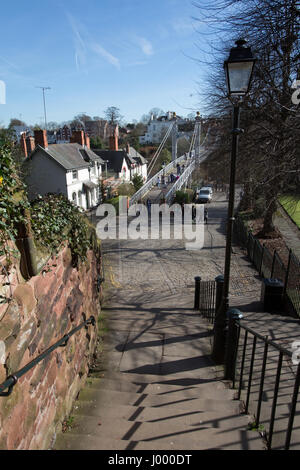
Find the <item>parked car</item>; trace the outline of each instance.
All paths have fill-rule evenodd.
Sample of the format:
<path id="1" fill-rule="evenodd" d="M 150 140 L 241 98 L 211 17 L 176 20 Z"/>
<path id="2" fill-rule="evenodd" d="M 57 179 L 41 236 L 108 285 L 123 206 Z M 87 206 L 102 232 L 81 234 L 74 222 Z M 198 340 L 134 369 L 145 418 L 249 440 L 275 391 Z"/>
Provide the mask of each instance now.
<path id="1" fill-rule="evenodd" d="M 211 185 L 208 185 L 203 187 L 199 190 L 209 190 L 212 196 L 213 192 L 213 189 Z"/>
<path id="2" fill-rule="evenodd" d="M 211 188 L 203 187 L 205 188 L 201 188 L 197 196 L 197 198 L 196 202 L 199 203 L 210 203 L 212 199 L 212 191 L 209 189 Z"/>

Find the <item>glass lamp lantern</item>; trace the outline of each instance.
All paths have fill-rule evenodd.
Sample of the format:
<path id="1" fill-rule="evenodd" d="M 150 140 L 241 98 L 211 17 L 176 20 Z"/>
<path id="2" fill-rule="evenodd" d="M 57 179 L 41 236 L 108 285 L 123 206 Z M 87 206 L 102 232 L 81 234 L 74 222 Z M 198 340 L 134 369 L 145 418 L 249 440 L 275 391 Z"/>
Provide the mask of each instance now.
<path id="1" fill-rule="evenodd" d="M 225 72 L 226 76 L 228 92 L 230 96 L 243 96 L 247 94 L 249 90 L 251 82 L 255 60 L 252 53 L 251 48 L 245 47 L 246 41 L 241 39 L 236 42 L 236 47 L 232 48 L 230 52 L 229 58 L 224 63 Z"/>

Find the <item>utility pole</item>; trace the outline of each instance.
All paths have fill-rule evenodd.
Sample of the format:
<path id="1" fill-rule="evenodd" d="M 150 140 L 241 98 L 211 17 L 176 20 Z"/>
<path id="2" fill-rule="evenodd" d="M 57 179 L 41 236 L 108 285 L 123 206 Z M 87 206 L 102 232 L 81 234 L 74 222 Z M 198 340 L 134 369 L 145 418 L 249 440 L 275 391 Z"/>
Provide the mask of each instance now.
<path id="1" fill-rule="evenodd" d="M 48 87 L 35 87 L 41 89 L 42 89 L 43 95 L 44 114 L 45 125 L 45 129 L 47 132 L 47 119 L 46 112 L 45 95 L 45 90 L 49 90 L 52 88 Z"/>

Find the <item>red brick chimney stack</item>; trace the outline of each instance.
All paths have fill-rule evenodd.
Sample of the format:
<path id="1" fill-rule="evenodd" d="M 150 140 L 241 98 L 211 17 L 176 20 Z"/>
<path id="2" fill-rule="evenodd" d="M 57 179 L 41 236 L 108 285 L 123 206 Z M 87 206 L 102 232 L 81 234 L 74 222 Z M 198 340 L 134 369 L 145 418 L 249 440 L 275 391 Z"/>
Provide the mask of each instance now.
<path id="1" fill-rule="evenodd" d="M 90 149 L 90 138 L 87 134 L 87 133 L 84 134 L 85 140 L 85 144 L 88 149 Z"/>
<path id="2" fill-rule="evenodd" d="M 72 134 L 70 141 L 72 143 L 77 143 L 82 146 L 84 146 L 85 143 L 84 132 L 83 130 L 76 130 L 78 131 L 73 131 Z"/>
<path id="3" fill-rule="evenodd" d="M 109 139 L 109 147 L 111 151 L 117 151 L 119 150 L 118 145 L 118 125 L 116 125 L 115 130 L 114 128 L 113 134 Z"/>
<path id="4" fill-rule="evenodd" d="M 44 148 L 48 148 L 47 133 L 47 131 L 45 130 L 35 130 L 34 133 L 35 141 L 35 145 L 39 145 Z"/>
<path id="5" fill-rule="evenodd" d="M 22 133 L 21 136 L 20 144 L 24 155 L 26 159 L 28 156 L 28 154 L 26 142 L 26 134 L 24 133 Z"/>
<path id="6" fill-rule="evenodd" d="M 30 136 L 29 135 L 26 139 L 26 143 L 28 155 L 30 155 L 33 151 L 35 148 L 35 141 L 34 137 Z"/>

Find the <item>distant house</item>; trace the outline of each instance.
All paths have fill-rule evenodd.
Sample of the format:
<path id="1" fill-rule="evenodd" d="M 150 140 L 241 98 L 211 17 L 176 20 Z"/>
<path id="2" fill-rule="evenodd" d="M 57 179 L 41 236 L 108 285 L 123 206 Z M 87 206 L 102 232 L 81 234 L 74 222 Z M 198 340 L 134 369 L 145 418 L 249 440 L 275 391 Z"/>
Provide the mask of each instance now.
<path id="1" fill-rule="evenodd" d="M 63 194 L 76 205 L 85 210 L 95 206 L 99 203 L 100 195 L 99 186 L 102 170 L 103 160 L 89 148 L 89 138 L 81 131 L 73 132 L 71 143 L 58 144 L 48 145 L 46 130 L 35 131 L 35 144 L 34 149 L 31 153 L 26 155 L 27 145 L 24 137 L 22 144 L 26 158 L 24 164 L 29 196 L 31 200 L 39 195 L 45 195 L 49 193 Z"/>
<path id="2" fill-rule="evenodd" d="M 90 121 L 85 121 L 85 130 L 90 137 L 95 138 L 99 137 L 103 140 L 107 140 L 111 134 L 112 132 L 112 126 L 105 120 L 94 120 Z"/>
<path id="3" fill-rule="evenodd" d="M 154 119 L 152 114 L 150 121 L 147 126 L 147 130 L 145 135 L 139 137 L 139 142 L 142 144 L 153 143 L 157 143 L 161 142 L 163 136 L 172 123 L 175 118 L 176 114 L 169 111 L 167 114 L 156 119 Z"/>
<path id="4" fill-rule="evenodd" d="M 65 125 L 57 130 L 56 135 L 56 143 L 65 143 L 70 142 L 72 134 L 71 128 L 66 123 Z"/>
<path id="5" fill-rule="evenodd" d="M 143 178 L 143 182 L 147 180 L 147 160 L 132 147 L 130 147 L 128 143 L 125 149 L 119 149 L 118 142 L 118 126 L 116 126 L 113 133 L 109 140 L 110 144 L 109 150 L 93 150 L 107 165 L 107 168 L 109 172 L 114 174 L 115 178 L 117 178 L 127 182 L 131 181 L 134 175 L 139 175 Z"/>
<path id="6" fill-rule="evenodd" d="M 24 125 L 19 125 L 21 126 L 13 126 L 12 129 L 15 137 L 18 143 L 19 143 L 23 134 L 27 135 L 31 135 L 32 131 L 31 130 L 28 126 Z"/>

